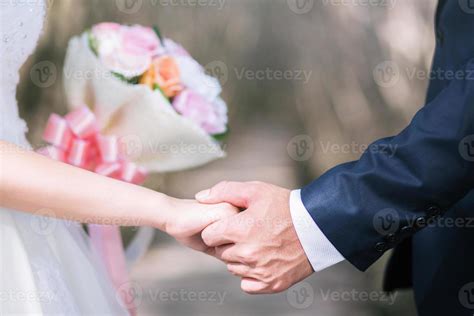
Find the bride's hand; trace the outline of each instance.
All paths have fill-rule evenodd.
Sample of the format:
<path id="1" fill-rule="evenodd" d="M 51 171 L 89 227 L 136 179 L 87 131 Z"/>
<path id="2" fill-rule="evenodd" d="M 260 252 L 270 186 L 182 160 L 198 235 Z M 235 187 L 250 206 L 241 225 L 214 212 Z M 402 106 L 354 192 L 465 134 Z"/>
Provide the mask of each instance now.
<path id="1" fill-rule="evenodd" d="M 191 248 L 208 254 L 213 256 L 214 248 L 208 248 L 202 240 L 201 233 L 205 228 L 215 222 L 238 213 L 238 209 L 229 204 L 225 203 L 210 205 L 201 204 L 193 200 L 184 200 L 174 199 L 172 204 L 170 217 L 167 221 L 166 226 L 166 232 L 182 244 Z"/>

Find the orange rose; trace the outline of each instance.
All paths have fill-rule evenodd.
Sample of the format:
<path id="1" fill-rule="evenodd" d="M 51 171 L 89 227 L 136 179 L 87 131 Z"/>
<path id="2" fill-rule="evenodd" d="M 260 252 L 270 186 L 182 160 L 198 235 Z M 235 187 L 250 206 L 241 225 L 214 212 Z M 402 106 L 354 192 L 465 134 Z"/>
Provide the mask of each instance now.
<path id="1" fill-rule="evenodd" d="M 172 57 L 168 56 L 163 56 L 157 58 L 153 60 L 152 64 L 148 70 L 140 79 L 140 83 L 148 86 L 153 90 L 157 84 L 165 95 L 170 98 L 175 96 L 184 89 L 182 85 L 181 85 L 179 68 L 176 62 Z"/>

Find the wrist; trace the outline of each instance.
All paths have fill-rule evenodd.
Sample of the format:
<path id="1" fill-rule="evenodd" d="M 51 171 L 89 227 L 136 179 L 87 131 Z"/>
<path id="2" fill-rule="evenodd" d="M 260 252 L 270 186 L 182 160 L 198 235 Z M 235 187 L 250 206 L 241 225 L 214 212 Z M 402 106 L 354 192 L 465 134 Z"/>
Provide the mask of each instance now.
<path id="1" fill-rule="evenodd" d="M 146 216 L 147 220 L 146 224 L 164 232 L 166 232 L 169 225 L 171 219 L 170 216 L 172 208 L 172 202 L 173 198 L 161 193 L 153 192 L 153 199 L 148 199 L 147 212 Z"/>

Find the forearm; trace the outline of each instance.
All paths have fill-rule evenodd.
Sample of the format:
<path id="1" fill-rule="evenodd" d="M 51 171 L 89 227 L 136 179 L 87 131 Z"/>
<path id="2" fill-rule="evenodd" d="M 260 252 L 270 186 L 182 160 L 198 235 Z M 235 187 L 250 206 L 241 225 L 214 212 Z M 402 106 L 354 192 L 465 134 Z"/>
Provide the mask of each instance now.
<path id="1" fill-rule="evenodd" d="M 170 198 L 164 195 L 145 188 L 98 175 L 91 172 L 51 160 L 29 151 L 23 150 L 11 144 L 0 142 L 0 206 L 30 213 L 36 213 L 42 210 L 48 210 L 40 213 L 50 214 L 55 217 L 85 223 L 108 224 L 123 226 L 153 226 L 163 231 L 166 227 L 166 215 L 169 208 Z"/>
<path id="2" fill-rule="evenodd" d="M 302 201 L 316 223 L 331 242 L 343 256 L 361 270 L 365 270 L 386 251 L 417 232 L 453 206 L 474 187 L 474 166 L 470 152 L 463 145 L 472 145 L 470 140 L 474 132 L 474 81 L 465 79 L 454 79 L 440 94 L 419 111 L 409 126 L 397 136 L 380 140 L 370 146 L 359 161 L 337 166 L 309 185 L 302 189 Z M 474 70 L 474 58 L 463 69 L 466 74 Z"/>

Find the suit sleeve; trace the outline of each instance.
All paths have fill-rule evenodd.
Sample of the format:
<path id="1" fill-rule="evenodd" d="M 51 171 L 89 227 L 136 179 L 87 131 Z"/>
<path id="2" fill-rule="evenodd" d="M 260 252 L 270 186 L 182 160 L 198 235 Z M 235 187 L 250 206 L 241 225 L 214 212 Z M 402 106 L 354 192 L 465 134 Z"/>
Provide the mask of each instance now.
<path id="1" fill-rule="evenodd" d="M 461 199 L 473 188 L 474 182 L 474 58 L 459 70 L 461 70 L 439 95 L 418 112 L 408 127 L 397 136 L 380 140 L 372 144 L 359 160 L 337 166 L 301 190 L 303 204 L 315 222 L 328 239 L 346 259 L 361 270 L 365 270 L 386 251 L 413 234 L 425 227 Z"/>

